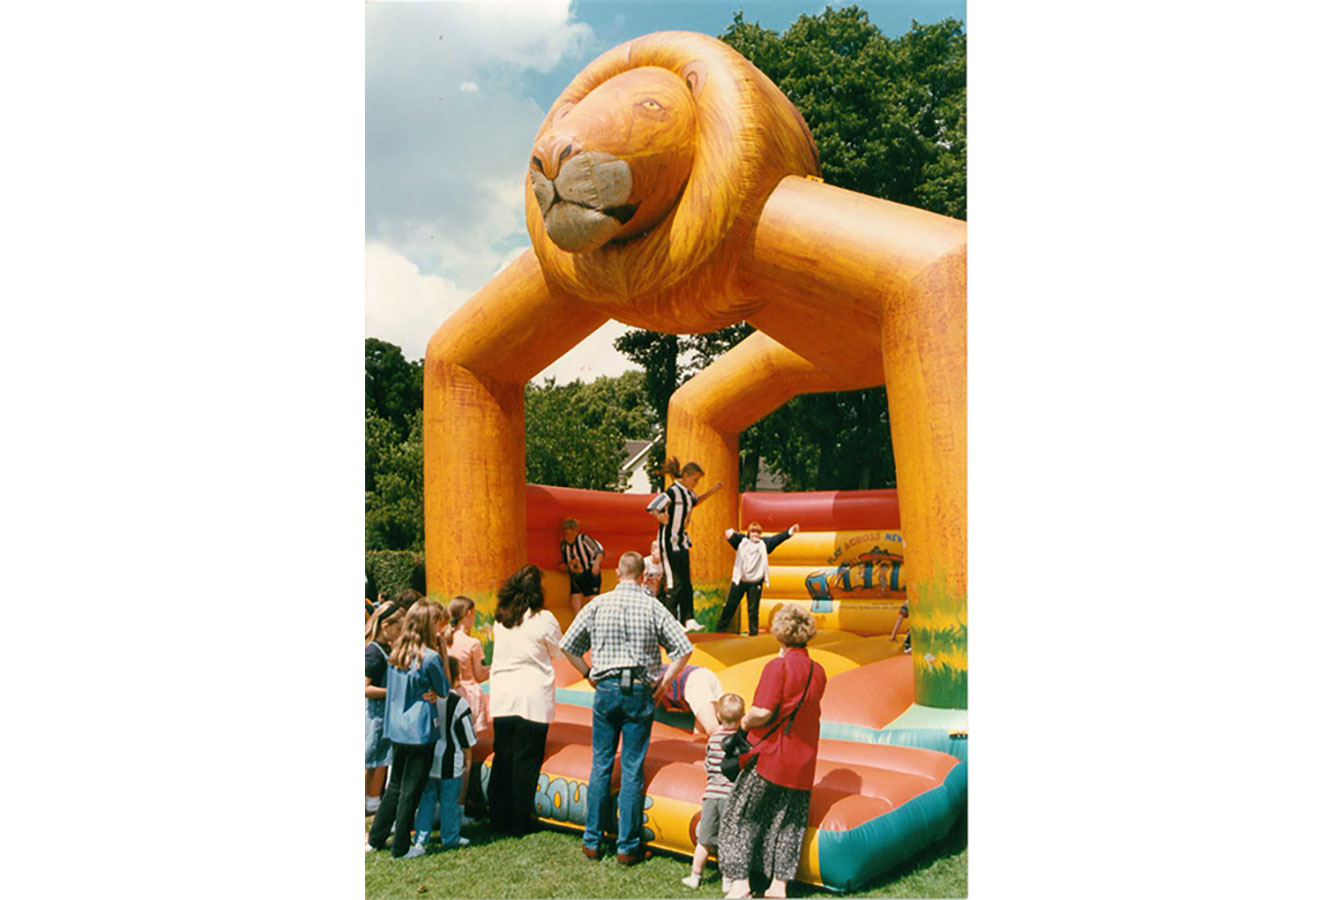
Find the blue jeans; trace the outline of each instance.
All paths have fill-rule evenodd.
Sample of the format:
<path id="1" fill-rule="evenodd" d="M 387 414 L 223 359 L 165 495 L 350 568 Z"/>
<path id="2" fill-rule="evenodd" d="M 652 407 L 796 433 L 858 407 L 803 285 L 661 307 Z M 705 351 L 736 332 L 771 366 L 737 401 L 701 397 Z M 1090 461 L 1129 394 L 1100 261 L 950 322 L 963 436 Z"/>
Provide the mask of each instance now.
<path id="1" fill-rule="evenodd" d="M 653 722 L 654 706 L 651 686 L 637 683 L 629 694 L 623 694 L 616 678 L 599 682 L 595 689 L 592 731 L 592 762 L 588 795 L 584 846 L 593 849 L 598 848 L 605 825 L 605 813 L 611 813 L 609 799 L 611 774 L 620 739 L 622 745 L 620 789 L 617 814 L 618 826 L 617 853 L 631 855 L 639 849 L 641 840 L 644 785 L 644 763 Z"/>
<path id="2" fill-rule="evenodd" d="M 437 816 L 438 807 L 440 811 L 440 833 L 441 843 L 448 848 L 456 846 L 459 841 L 462 816 L 462 809 L 459 805 L 462 777 L 447 779 L 429 779 L 422 793 L 416 815 L 414 843 L 418 846 L 425 846 Z"/>

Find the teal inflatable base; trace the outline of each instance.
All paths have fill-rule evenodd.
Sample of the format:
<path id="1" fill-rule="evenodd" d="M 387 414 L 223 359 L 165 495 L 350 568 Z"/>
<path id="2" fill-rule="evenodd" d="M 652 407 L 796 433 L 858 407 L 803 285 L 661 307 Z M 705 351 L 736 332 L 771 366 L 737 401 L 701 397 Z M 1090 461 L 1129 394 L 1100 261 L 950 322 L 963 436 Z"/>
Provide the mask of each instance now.
<path id="1" fill-rule="evenodd" d="M 964 808 L 967 790 L 967 763 L 961 760 L 948 774 L 943 784 L 874 819 L 847 831 L 840 832 L 821 830 L 818 834 L 818 856 L 821 880 L 826 887 L 837 892 L 851 891 L 888 872 L 923 849 L 947 836 Z"/>

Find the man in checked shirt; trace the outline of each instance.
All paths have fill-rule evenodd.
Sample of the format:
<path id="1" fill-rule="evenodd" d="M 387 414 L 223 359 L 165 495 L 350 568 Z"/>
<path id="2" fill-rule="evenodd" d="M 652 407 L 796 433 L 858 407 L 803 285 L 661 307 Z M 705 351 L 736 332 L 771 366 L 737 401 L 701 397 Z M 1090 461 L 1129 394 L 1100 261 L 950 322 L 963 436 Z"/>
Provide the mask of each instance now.
<path id="1" fill-rule="evenodd" d="M 593 598 L 578 614 L 560 645 L 573 666 L 593 683 L 592 761 L 587 800 L 583 852 L 591 859 L 602 858 L 602 841 L 612 766 L 621 742 L 621 780 L 618 807 L 617 862 L 629 866 L 644 858 L 640 840 L 644 789 L 644 765 L 657 699 L 687 663 L 693 649 L 683 627 L 664 606 L 638 586 L 645 565 L 639 552 L 623 553 L 617 568 L 619 584 L 612 592 Z M 660 677 L 660 645 L 666 649 L 671 662 Z M 589 665 L 582 658 L 586 650 L 591 651 Z"/>

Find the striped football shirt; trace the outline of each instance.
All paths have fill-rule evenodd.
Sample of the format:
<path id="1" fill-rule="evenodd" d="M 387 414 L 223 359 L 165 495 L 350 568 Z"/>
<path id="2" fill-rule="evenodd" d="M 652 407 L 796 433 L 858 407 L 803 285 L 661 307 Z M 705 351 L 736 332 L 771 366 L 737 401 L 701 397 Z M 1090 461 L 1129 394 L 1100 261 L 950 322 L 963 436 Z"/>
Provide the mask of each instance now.
<path id="1" fill-rule="evenodd" d="M 562 562 L 570 568 L 573 559 L 578 560 L 582 572 L 589 572 L 593 564 L 594 558 L 605 551 L 597 540 L 586 534 L 580 532 L 573 543 L 561 542 Z"/>
<path id="2" fill-rule="evenodd" d="M 667 498 L 667 504 L 663 510 L 668 516 L 668 522 L 660 523 L 658 536 L 660 548 L 665 552 L 670 549 L 674 551 L 689 550 L 692 545 L 686 530 L 692 510 L 698 501 L 697 495 L 678 480 L 659 495 Z"/>
<path id="3" fill-rule="evenodd" d="M 441 736 L 434 747 L 433 762 L 429 777 L 447 779 L 462 777 L 464 770 L 464 751 L 478 743 L 468 702 L 452 690 L 447 695 L 438 699 L 437 706 Z"/>

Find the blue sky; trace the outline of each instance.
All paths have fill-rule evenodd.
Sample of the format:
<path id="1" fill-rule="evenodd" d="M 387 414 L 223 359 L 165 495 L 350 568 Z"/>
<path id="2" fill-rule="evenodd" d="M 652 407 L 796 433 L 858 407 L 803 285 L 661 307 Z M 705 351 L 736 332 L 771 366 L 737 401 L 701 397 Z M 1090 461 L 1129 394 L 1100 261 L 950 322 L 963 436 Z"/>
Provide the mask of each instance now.
<path id="1" fill-rule="evenodd" d="M 719 36 L 740 8 L 745 19 L 782 32 L 802 13 L 815 14 L 833 3 L 784 0 L 662 0 L 653 3 L 616 0 L 508 0 L 496 3 L 369 3 L 366 7 L 366 334 L 399 344 L 410 358 L 420 358 L 435 327 L 529 244 L 523 221 L 523 180 L 531 142 L 550 105 L 571 79 L 601 52 L 629 39 L 658 30 L 690 30 Z M 610 346 L 625 327 L 611 321 L 544 373 L 563 381 L 625 371 L 631 365 Z M 859 2 L 882 32 L 895 36 L 909 29 L 912 20 L 934 22 L 949 16 L 965 19 L 964 0 Z"/>

